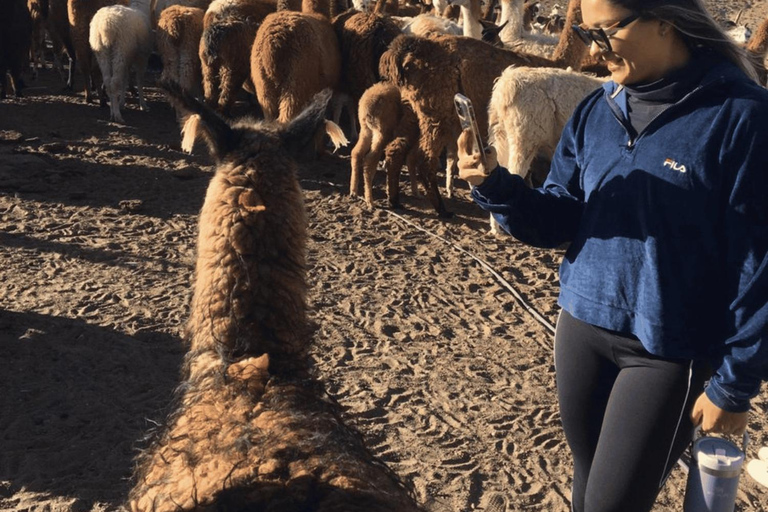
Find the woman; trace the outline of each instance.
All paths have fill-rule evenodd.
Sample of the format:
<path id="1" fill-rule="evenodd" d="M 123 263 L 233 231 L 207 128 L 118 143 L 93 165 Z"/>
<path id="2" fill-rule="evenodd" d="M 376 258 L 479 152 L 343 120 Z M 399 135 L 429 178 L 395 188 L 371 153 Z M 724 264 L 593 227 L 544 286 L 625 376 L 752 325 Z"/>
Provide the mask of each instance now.
<path id="1" fill-rule="evenodd" d="M 466 132 L 459 140 L 459 174 L 473 186 L 472 198 L 492 214 L 506 231 L 527 244 L 551 248 L 570 243 L 560 269 L 560 314 L 555 340 L 556 377 L 563 427 L 574 458 L 573 511 L 650 511 L 668 473 L 691 440 L 695 425 L 712 432 L 739 434 L 745 430 L 750 403 L 768 373 L 768 123 L 768 93 L 754 82 L 755 71 L 742 50 L 731 43 L 709 16 L 700 0 L 582 0 L 583 25 L 577 30 L 595 55 L 602 57 L 612 79 L 582 102 L 565 128 L 547 180 L 540 189 L 528 189 L 521 178 L 498 168 L 493 149 L 482 166 Z"/>

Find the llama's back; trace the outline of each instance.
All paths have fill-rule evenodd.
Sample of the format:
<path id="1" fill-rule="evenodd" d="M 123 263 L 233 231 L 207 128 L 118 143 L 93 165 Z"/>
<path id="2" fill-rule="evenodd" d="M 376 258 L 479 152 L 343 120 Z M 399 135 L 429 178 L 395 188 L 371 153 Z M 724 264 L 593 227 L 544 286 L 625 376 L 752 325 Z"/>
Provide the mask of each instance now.
<path id="1" fill-rule="evenodd" d="M 184 89 L 189 91 L 200 85 L 201 77 L 200 62 L 198 56 L 198 49 L 203 29 L 203 21 L 204 11 L 200 8 L 175 5 L 164 10 L 159 18 L 156 34 L 158 50 L 163 62 L 163 79 L 177 81 Z"/>
<path id="2" fill-rule="evenodd" d="M 103 8 L 96 12 L 90 24 L 89 45 L 96 54 L 107 52 L 117 58 L 124 59 L 130 63 L 136 57 L 135 52 L 149 54 L 152 46 L 151 31 L 149 19 L 145 14 L 133 8 L 120 5 L 111 5 Z M 122 53 L 119 57 L 114 54 L 118 52 Z"/>
<path id="3" fill-rule="evenodd" d="M 251 72 L 258 99 L 267 119 L 284 122 L 291 119 L 302 110 L 316 93 L 328 87 L 333 88 L 337 85 L 340 71 L 340 52 L 337 37 L 329 21 L 322 16 L 286 11 L 282 11 L 266 17 L 258 31 L 251 54 Z"/>

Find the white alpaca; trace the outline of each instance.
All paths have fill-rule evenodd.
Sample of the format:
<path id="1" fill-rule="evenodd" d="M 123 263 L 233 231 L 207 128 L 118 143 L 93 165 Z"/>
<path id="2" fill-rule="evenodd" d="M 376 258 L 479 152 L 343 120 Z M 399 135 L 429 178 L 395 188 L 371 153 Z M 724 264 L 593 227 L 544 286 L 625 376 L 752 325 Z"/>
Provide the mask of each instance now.
<path id="1" fill-rule="evenodd" d="M 521 176 L 530 184 L 533 180 L 529 174 L 532 162 L 536 156 L 551 160 L 565 124 L 583 98 L 602 85 L 603 80 L 574 71 L 550 68 L 510 67 L 503 72 L 494 85 L 488 108 L 489 127 L 488 132 L 489 143 L 496 149 L 499 164 L 511 173 Z M 491 231 L 497 233 L 497 226 L 491 216 Z M 536 181 L 543 181 L 543 177 L 537 177 Z"/>
<path id="2" fill-rule="evenodd" d="M 451 20 L 431 14 L 422 14 L 412 17 L 404 17 L 392 16 L 392 18 L 400 27 L 403 34 L 424 37 L 436 34 L 459 35 L 463 35 L 463 28 L 459 25 Z"/>
<path id="3" fill-rule="evenodd" d="M 143 92 L 143 77 L 152 48 L 152 32 L 150 24 L 150 0 L 134 0 L 129 7 L 118 5 L 104 7 L 98 10 L 90 23 L 89 43 L 96 57 L 102 74 L 104 86 L 110 102 L 110 120 L 117 122 L 124 123 L 120 110 L 124 105 L 130 71 L 135 71 L 140 107 L 143 111 L 148 111 Z"/>
<path id="4" fill-rule="evenodd" d="M 482 4 L 481 0 L 451 0 L 451 5 L 456 5 L 460 6 L 463 31 L 463 35 L 467 37 L 471 37 L 475 39 L 482 39 L 483 27 L 479 20 L 482 18 Z"/>

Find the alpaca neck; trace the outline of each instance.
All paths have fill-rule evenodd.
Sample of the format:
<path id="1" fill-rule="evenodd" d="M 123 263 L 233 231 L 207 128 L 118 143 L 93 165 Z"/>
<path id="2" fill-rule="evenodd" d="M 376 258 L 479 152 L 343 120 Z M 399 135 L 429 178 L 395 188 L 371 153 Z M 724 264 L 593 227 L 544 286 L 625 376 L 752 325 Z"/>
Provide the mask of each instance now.
<path id="1" fill-rule="evenodd" d="M 565 68 L 570 67 L 576 70 L 580 70 L 583 59 L 587 52 L 587 47 L 573 31 L 572 26 L 574 24 L 578 25 L 582 23 L 581 4 L 581 0 L 571 0 L 569 3 L 565 21 L 565 26 L 560 35 L 558 43 L 553 53 L 551 58 L 561 67 Z"/>
<path id="2" fill-rule="evenodd" d="M 506 42 L 511 41 L 515 41 L 521 39 L 523 34 L 523 0 L 501 0 L 501 16 L 498 25 L 506 24 L 500 33 L 501 40 Z"/>
<path id="3" fill-rule="evenodd" d="M 479 20 L 481 16 L 481 4 L 480 0 L 472 0 L 469 6 L 461 6 L 461 10 L 463 21 L 463 35 L 469 37 L 476 39 L 482 39 L 482 32 L 483 28 Z"/>
<path id="4" fill-rule="evenodd" d="M 310 14 L 319 14 L 331 19 L 331 8 L 329 0 L 302 0 L 302 12 Z"/>

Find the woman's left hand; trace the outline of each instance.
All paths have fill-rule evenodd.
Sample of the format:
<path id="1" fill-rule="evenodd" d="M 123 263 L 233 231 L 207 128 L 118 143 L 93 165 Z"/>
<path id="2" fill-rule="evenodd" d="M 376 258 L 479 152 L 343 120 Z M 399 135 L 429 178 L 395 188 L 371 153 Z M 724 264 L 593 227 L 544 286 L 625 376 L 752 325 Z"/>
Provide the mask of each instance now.
<path id="1" fill-rule="evenodd" d="M 702 393 L 695 403 L 691 413 L 691 418 L 695 427 L 701 425 L 702 431 L 730 435 L 742 435 L 746 429 L 748 418 L 748 412 L 729 412 L 722 409 L 716 405 L 707 397 L 706 393 Z"/>

